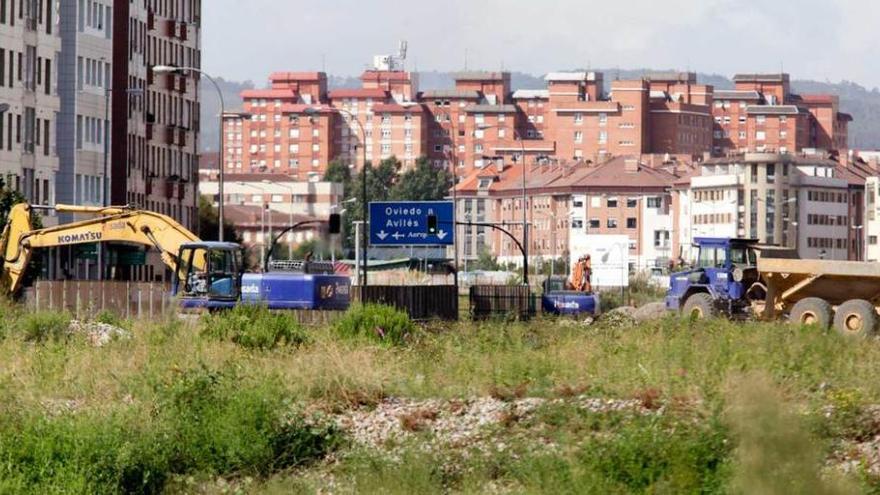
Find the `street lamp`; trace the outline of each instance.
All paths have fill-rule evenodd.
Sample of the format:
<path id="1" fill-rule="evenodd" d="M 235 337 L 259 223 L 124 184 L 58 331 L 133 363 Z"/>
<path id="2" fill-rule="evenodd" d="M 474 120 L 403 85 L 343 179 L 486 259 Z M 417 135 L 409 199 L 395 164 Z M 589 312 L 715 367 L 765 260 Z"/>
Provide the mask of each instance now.
<path id="1" fill-rule="evenodd" d="M 513 132 L 515 141 L 519 142 L 521 150 L 522 170 L 522 217 L 523 239 L 523 247 L 525 251 L 523 273 L 523 280 L 525 285 L 529 286 L 528 271 L 528 230 L 526 204 L 527 200 L 526 193 L 526 156 L 524 142 L 521 135 L 514 128 Z M 484 130 L 492 128 L 498 128 L 498 125 L 480 124 L 476 126 L 476 130 Z"/>
<path id="2" fill-rule="evenodd" d="M 218 158 L 220 158 L 219 163 L 218 190 L 219 195 L 218 210 L 219 225 L 218 228 L 218 241 L 224 242 L 224 227 L 225 223 L 224 210 L 224 170 L 225 166 L 224 151 L 224 127 L 225 107 L 223 94 L 218 84 L 215 79 L 201 69 L 194 67 L 180 67 L 168 65 L 157 65 L 152 68 L 154 73 L 165 73 L 170 74 L 188 72 L 195 72 L 207 78 L 212 84 L 216 90 L 219 97 L 220 103 L 219 132 L 220 130 Z"/>
<path id="3" fill-rule="evenodd" d="M 293 226 L 294 222 L 294 215 L 293 211 L 294 203 L 293 203 L 295 192 L 295 188 L 290 185 L 286 185 L 282 183 L 274 183 L 264 178 L 261 182 L 268 185 L 277 185 L 287 189 L 290 193 L 289 221 L 289 226 Z M 293 244 L 291 241 L 288 245 L 288 259 L 292 259 L 292 254 Z"/>
<path id="4" fill-rule="evenodd" d="M 362 218 L 363 226 L 366 230 L 368 212 L 367 195 L 367 171 L 369 164 L 367 160 L 366 147 L 366 133 L 362 123 L 358 120 L 354 114 L 347 110 L 342 108 L 333 109 L 349 117 L 350 121 L 354 121 L 361 133 L 363 153 L 362 180 Z M 362 257 L 363 259 L 361 280 L 359 282 L 362 287 L 367 286 L 367 276 L 368 232 L 364 230 L 361 242 Z M 320 113 L 318 108 L 309 107 L 304 109 L 303 113 L 310 116 Z"/>
<path id="5" fill-rule="evenodd" d="M 449 153 L 450 165 L 453 181 L 452 193 L 453 205 L 453 211 L 452 226 L 454 234 L 453 244 L 454 254 L 454 268 L 453 272 L 454 280 L 454 284 L 458 291 L 459 247 L 457 217 L 457 211 L 458 207 L 457 198 L 457 187 L 458 183 L 457 166 L 457 151 L 455 139 L 457 136 L 457 132 L 455 122 L 449 112 L 438 109 L 439 113 L 445 115 L 450 125 L 450 149 Z"/>
<path id="6" fill-rule="evenodd" d="M 265 261 L 267 245 L 267 238 L 270 242 L 272 238 L 272 229 L 271 210 L 268 203 L 265 198 L 266 190 L 253 184 L 240 181 L 235 183 L 243 187 L 249 187 L 257 190 L 261 192 L 261 199 L 262 199 L 260 207 L 261 211 L 261 234 L 263 235 L 263 239 L 261 243 L 261 267 L 265 266 Z M 266 212 L 268 212 L 268 223 L 269 221 L 268 233 L 266 227 Z"/>

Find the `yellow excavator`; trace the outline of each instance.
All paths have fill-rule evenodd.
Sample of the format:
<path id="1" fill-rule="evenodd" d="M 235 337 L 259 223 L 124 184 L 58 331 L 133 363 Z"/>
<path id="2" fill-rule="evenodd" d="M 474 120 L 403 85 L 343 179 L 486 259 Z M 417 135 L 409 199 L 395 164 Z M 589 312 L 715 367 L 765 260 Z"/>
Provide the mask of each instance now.
<path id="1" fill-rule="evenodd" d="M 306 270 L 299 272 L 244 274 L 241 246 L 235 243 L 201 241 L 197 236 L 168 216 L 127 206 L 94 207 L 67 205 L 57 205 L 52 208 L 59 213 L 92 214 L 94 218 L 48 228 L 34 229 L 31 217 L 34 207 L 22 202 L 12 208 L 0 239 L 0 252 L 3 256 L 0 272 L 0 290 L 12 298 L 19 294 L 34 249 L 109 242 L 138 244 L 157 249 L 164 263 L 176 274 L 172 281 L 172 294 L 181 298 L 182 307 L 213 310 L 228 308 L 242 301 L 265 304 L 274 309 L 344 309 L 349 305 L 349 277 Z"/>

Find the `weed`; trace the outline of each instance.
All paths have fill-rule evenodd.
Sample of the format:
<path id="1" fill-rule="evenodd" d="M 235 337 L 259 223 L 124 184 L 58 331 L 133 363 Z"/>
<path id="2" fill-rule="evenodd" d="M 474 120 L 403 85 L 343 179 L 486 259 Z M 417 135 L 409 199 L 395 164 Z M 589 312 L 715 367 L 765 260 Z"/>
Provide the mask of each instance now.
<path id="1" fill-rule="evenodd" d="M 300 346 L 308 342 L 308 337 L 304 329 L 290 313 L 269 311 L 266 307 L 258 305 L 237 305 L 235 308 L 205 317 L 202 326 L 202 334 L 221 340 L 229 340 L 245 348 L 266 350 L 275 348 L 279 346 Z"/>
<path id="2" fill-rule="evenodd" d="M 335 323 L 334 329 L 338 335 L 348 338 L 364 339 L 392 345 L 398 345 L 404 343 L 409 336 L 414 333 L 416 327 L 409 317 L 405 312 L 389 306 L 376 304 L 366 304 L 351 307 L 342 318 Z"/>
<path id="3" fill-rule="evenodd" d="M 42 343 L 50 341 L 60 341 L 66 339 L 69 335 L 70 315 L 65 313 L 49 311 L 40 311 L 24 314 L 18 324 L 21 330 L 24 339 L 29 342 L 33 342 Z"/>

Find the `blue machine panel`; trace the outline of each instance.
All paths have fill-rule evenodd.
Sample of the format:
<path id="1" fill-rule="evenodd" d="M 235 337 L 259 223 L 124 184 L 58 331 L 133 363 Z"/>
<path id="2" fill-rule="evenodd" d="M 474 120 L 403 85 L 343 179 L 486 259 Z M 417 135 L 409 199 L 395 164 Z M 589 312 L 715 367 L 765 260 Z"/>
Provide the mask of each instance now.
<path id="1" fill-rule="evenodd" d="M 271 309 L 296 309 L 341 310 L 347 309 L 350 304 L 350 278 L 346 276 L 332 275 L 315 275 L 296 273 L 271 273 L 245 274 L 242 279 L 242 303 L 267 305 Z"/>
<path id="2" fill-rule="evenodd" d="M 400 202 L 370 202 L 370 244 L 377 246 L 435 245 L 452 245 L 454 241 L 453 206 L 452 201 L 420 202 Z M 438 230 L 436 234 L 429 235 L 427 231 L 427 219 L 429 215 L 437 215 Z"/>

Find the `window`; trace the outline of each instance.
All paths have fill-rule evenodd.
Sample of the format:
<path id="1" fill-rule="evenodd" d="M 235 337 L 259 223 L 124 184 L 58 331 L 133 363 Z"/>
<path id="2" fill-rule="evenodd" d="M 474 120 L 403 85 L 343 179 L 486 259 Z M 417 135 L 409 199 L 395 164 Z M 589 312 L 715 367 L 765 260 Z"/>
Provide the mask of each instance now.
<path id="1" fill-rule="evenodd" d="M 607 114 L 605 113 L 599 113 L 598 116 L 599 126 L 603 126 L 607 124 Z"/>
<path id="2" fill-rule="evenodd" d="M 615 229 L 618 227 L 618 223 L 617 219 L 616 219 L 611 218 L 607 219 L 607 227 L 611 229 Z"/>
<path id="3" fill-rule="evenodd" d="M 583 141 L 583 132 L 581 131 L 575 131 L 574 136 L 574 142 L 577 143 L 582 143 Z"/>
<path id="4" fill-rule="evenodd" d="M 581 208 L 584 206 L 584 202 L 582 198 L 578 198 L 574 199 L 572 204 L 574 208 Z"/>
<path id="5" fill-rule="evenodd" d="M 877 245 L 877 243 L 878 237 L 875 235 L 872 235 L 868 236 L 868 244 L 871 245 Z"/>
<path id="6" fill-rule="evenodd" d="M 618 205 L 618 200 L 615 196 L 614 198 L 608 198 L 606 204 L 607 208 L 616 208 Z"/>
<path id="7" fill-rule="evenodd" d="M 637 198 L 627 198 L 627 208 L 636 208 L 637 206 Z"/>
<path id="8" fill-rule="evenodd" d="M 607 142 L 607 131 L 603 131 L 605 130 L 599 132 L 598 139 L 599 144 L 606 144 Z"/>
<path id="9" fill-rule="evenodd" d="M 596 218 L 591 218 L 589 223 L 589 227 L 592 229 L 596 229 L 600 228 L 601 222 L 600 224 L 600 219 Z"/>
<path id="10" fill-rule="evenodd" d="M 763 125 L 766 121 L 766 116 L 764 115 L 760 115 L 756 116 L 756 123 L 760 125 Z"/>
<path id="11" fill-rule="evenodd" d="M 583 114 L 581 113 L 575 113 L 574 116 L 574 123 L 577 124 L 582 124 L 583 122 Z"/>
<path id="12" fill-rule="evenodd" d="M 654 248 L 669 248 L 670 232 L 663 230 L 654 231 Z"/>
<path id="13" fill-rule="evenodd" d="M 766 139 L 766 132 L 764 131 L 756 131 L 756 136 L 755 136 L 757 141 L 765 141 Z"/>
<path id="14" fill-rule="evenodd" d="M 627 229 L 636 229 L 637 227 L 637 219 L 635 218 L 631 218 L 631 217 L 626 219 L 626 223 Z"/>
<path id="15" fill-rule="evenodd" d="M 662 208 L 662 198 L 658 197 L 650 197 L 648 198 L 647 199 L 647 208 L 657 209 Z"/>
<path id="16" fill-rule="evenodd" d="M 583 229 L 584 223 L 583 219 L 579 218 L 574 218 L 571 225 L 573 229 Z"/>
<path id="17" fill-rule="evenodd" d="M 434 152 L 442 152 L 442 146 L 438 144 L 435 144 L 434 147 Z"/>

